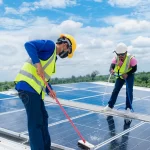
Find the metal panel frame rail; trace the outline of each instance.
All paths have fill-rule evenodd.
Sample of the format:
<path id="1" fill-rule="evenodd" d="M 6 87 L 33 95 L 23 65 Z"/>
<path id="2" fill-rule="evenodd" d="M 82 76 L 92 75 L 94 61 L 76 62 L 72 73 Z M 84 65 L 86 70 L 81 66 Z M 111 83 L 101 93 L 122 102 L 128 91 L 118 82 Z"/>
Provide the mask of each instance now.
<path id="1" fill-rule="evenodd" d="M 21 145 L 24 146 L 25 149 L 30 149 L 29 146 L 29 140 L 28 136 L 19 134 L 19 133 L 14 132 L 6 129 L 0 128 L 0 138 L 5 139 L 12 142 L 17 143 L 19 144 L 17 145 Z M 52 146 L 51 149 L 54 150 L 74 150 L 74 149 L 57 144 L 53 143 L 52 142 Z M 1 141 L 0 139 L 0 143 L 1 145 Z"/>

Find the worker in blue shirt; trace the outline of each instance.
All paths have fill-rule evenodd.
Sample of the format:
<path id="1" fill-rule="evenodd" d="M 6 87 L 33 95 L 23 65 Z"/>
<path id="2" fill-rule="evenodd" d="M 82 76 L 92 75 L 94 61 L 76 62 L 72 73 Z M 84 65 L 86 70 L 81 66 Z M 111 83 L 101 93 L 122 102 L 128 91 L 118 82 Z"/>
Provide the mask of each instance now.
<path id="1" fill-rule="evenodd" d="M 17 75 L 15 79 L 16 86 L 15 87 L 18 92 L 18 94 L 24 105 L 26 110 L 27 115 L 28 127 L 29 137 L 31 150 L 50 150 L 51 148 L 51 141 L 48 129 L 48 114 L 45 108 L 44 102 L 43 102 L 45 94 L 45 92 L 50 96 L 55 99 L 56 98 L 56 94 L 53 90 L 50 84 L 48 83 L 51 88 L 51 93 L 44 84 L 43 79 L 44 79 L 48 82 L 49 82 L 51 76 L 55 73 L 56 69 L 56 62 L 57 56 L 58 54 L 60 58 L 72 58 L 74 52 L 76 48 L 76 42 L 74 38 L 70 35 L 68 34 L 61 34 L 56 43 L 56 45 L 53 41 L 49 40 L 38 40 L 30 41 L 25 43 L 25 48 L 29 56 L 29 59 L 25 62 L 23 66 Z"/>

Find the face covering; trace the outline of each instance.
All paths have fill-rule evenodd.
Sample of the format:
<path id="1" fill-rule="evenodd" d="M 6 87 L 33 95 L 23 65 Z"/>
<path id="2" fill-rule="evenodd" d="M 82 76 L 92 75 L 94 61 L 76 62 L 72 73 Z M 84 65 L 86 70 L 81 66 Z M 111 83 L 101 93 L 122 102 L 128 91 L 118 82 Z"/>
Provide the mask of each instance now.
<path id="1" fill-rule="evenodd" d="M 68 53 L 70 52 L 62 50 L 59 54 L 60 59 L 61 58 L 65 58 L 68 57 Z"/>

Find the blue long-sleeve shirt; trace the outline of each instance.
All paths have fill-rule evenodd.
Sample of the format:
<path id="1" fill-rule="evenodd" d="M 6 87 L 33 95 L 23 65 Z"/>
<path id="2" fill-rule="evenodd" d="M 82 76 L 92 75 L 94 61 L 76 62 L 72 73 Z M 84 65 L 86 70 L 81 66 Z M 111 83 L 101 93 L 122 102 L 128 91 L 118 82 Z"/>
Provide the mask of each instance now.
<path id="1" fill-rule="evenodd" d="M 50 58 L 52 55 L 55 49 L 55 43 L 53 41 L 49 40 L 33 40 L 35 41 L 30 41 L 25 43 L 25 45 L 24 45 L 27 52 L 33 63 L 33 64 L 38 63 L 40 62 L 40 58 L 42 60 L 46 60 Z M 17 83 L 15 88 L 19 91 L 20 90 L 22 90 L 36 93 L 36 92 L 28 83 L 24 81 L 21 81 Z M 48 95 L 49 91 L 46 87 L 46 91 Z M 52 88 L 50 84 L 48 85 Z"/>

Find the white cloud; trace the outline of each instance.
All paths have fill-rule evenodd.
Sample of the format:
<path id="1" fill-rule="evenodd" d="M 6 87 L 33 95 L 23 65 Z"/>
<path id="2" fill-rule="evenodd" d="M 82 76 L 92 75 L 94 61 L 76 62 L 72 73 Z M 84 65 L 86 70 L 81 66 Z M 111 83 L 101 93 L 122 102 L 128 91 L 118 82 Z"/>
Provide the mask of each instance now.
<path id="1" fill-rule="evenodd" d="M 0 0 L 0 5 L 3 4 L 3 0 Z"/>
<path id="2" fill-rule="evenodd" d="M 110 34 L 116 34 L 116 36 L 122 34 L 127 34 L 131 35 L 131 32 L 133 35 L 133 33 L 135 34 L 144 33 L 146 34 L 145 30 L 150 30 L 150 21 L 144 20 L 129 19 L 125 16 L 111 16 L 113 17 L 108 17 L 100 19 L 102 20 L 110 26 L 102 28 L 98 31 L 102 34 L 105 35 L 112 33 Z M 149 32 L 148 33 L 149 35 Z"/>
<path id="3" fill-rule="evenodd" d="M 19 12 L 15 9 L 11 7 L 5 7 L 5 14 L 19 14 Z"/>
<path id="4" fill-rule="evenodd" d="M 64 76 L 64 77 L 72 75 L 72 72 L 76 72 L 76 74 L 73 75 L 80 75 L 82 73 L 86 74 L 87 72 L 91 73 L 94 68 L 92 67 L 94 66 L 98 68 L 99 70 L 99 66 L 95 64 L 97 63 L 101 63 L 102 61 L 99 57 L 100 54 L 105 56 L 103 58 L 106 58 L 110 55 L 105 55 L 105 51 L 104 53 L 103 50 L 107 49 L 107 53 L 110 46 L 111 47 L 113 43 L 111 40 L 107 40 L 99 38 L 100 39 L 96 39 L 95 36 L 88 34 L 88 29 L 84 29 L 82 23 L 69 20 L 63 21 L 62 23 L 58 24 L 50 22 L 47 18 L 43 18 L 37 17 L 37 18 L 27 21 L 29 22 L 23 21 L 25 25 L 28 24 L 28 27 L 23 27 L 22 29 L 16 30 L 10 30 L 9 32 L 3 31 L 0 32 L 0 37 L 1 42 L 0 49 L 0 55 L 2 62 L 0 65 L 1 70 L 6 71 L 4 72 L 10 73 L 9 69 L 13 72 L 11 78 L 12 79 L 10 79 L 10 75 L 1 77 L 1 74 L 0 76 L 0 80 L 13 80 L 16 74 L 19 70 L 24 61 L 27 59 L 27 55 L 23 45 L 26 41 L 34 39 L 51 39 L 55 41 L 61 33 L 66 33 L 66 32 L 73 35 L 76 39 L 78 44 L 78 47 L 73 59 L 69 60 L 64 60 L 58 59 L 57 66 L 58 70 L 56 76 L 60 77 Z M 8 60 L 7 63 L 4 64 L 4 60 Z M 90 66 L 91 66 L 89 70 L 87 67 L 87 63 L 89 67 Z M 12 25 L 10 24 L 12 23 L 8 22 L 8 26 Z M 6 48 L 7 52 L 2 51 Z M 96 61 L 92 62 L 95 58 L 96 55 Z M 75 71 L 79 68 L 79 72 Z M 83 32 L 83 35 L 79 33 Z M 73 69 L 70 73 L 71 68 Z M 5 74 L 3 73 L 2 73 L 3 76 Z"/>
<path id="5" fill-rule="evenodd" d="M 80 44 L 78 48 L 83 49 L 89 50 L 94 49 L 97 51 L 98 50 L 99 52 L 99 49 L 104 49 L 102 48 L 106 49 L 104 48 L 109 48 L 113 46 L 114 46 L 114 45 L 113 41 L 109 40 L 105 40 L 102 38 L 97 37 L 97 38 L 92 36 L 92 38 L 90 37 L 83 37 L 83 35 L 80 39 L 80 43 L 84 43 L 85 44 Z M 88 44 L 86 44 L 86 41 L 88 41 Z"/>
<path id="6" fill-rule="evenodd" d="M 30 11 L 34 11 L 36 9 L 33 7 L 28 7 L 22 6 L 18 9 L 17 9 L 10 7 L 5 7 L 5 14 L 10 14 L 21 15 L 26 13 Z"/>
<path id="7" fill-rule="evenodd" d="M 138 47 L 138 48 L 142 47 L 146 48 L 147 46 L 149 49 L 150 45 L 150 37 L 146 37 L 140 36 L 136 38 L 137 39 L 132 40 L 132 44 L 134 47 Z"/>
<path id="8" fill-rule="evenodd" d="M 115 6 L 124 8 L 137 6 L 141 1 L 142 0 L 109 0 L 108 2 L 111 6 Z"/>
<path id="9" fill-rule="evenodd" d="M 77 30 L 78 30 L 84 25 L 82 23 L 73 21 L 71 20 L 65 20 L 67 21 L 63 21 L 58 27 L 59 29 L 66 33 L 69 31 L 70 31 L 75 34 Z"/>
<path id="10" fill-rule="evenodd" d="M 80 22 L 89 23 L 91 20 L 91 18 L 87 18 L 79 16 L 78 16 L 71 14 L 66 14 L 64 11 L 64 14 L 69 16 L 69 20 L 80 21 Z"/>
<path id="11" fill-rule="evenodd" d="M 123 33 L 127 33 L 132 32 L 130 33 L 141 32 L 147 30 L 149 30 L 150 28 L 150 22 L 149 21 L 141 20 L 143 21 L 133 20 L 127 20 L 129 21 L 122 22 L 115 25 L 115 27 L 118 31 Z"/>
<path id="12" fill-rule="evenodd" d="M 15 77 L 19 70 L 19 69 L 25 60 L 26 58 L 27 60 L 27 55 L 24 49 L 24 43 L 28 38 L 20 32 L 20 33 L 13 31 L 8 32 L 6 31 L 0 31 L 0 61 L 1 59 L 0 70 L 1 70 L 0 81 L 10 81 L 14 80 Z"/>
<path id="13" fill-rule="evenodd" d="M 27 22 L 25 22 L 19 19 L 14 19 L 3 17 L 1 18 L 0 19 L 0 24 L 1 28 L 10 29 L 17 29 L 21 28 L 25 26 Z"/>
<path id="14" fill-rule="evenodd" d="M 33 4 L 35 8 L 40 8 L 38 7 L 43 8 L 64 8 L 68 6 L 71 6 L 76 5 L 76 0 L 60 0 L 62 1 L 58 0 L 40 0 L 40 2 L 34 2 Z"/>
<path id="15" fill-rule="evenodd" d="M 125 20 L 126 18 L 130 17 L 138 19 L 141 19 L 150 20 L 150 10 L 149 8 L 150 4 L 150 0 L 109 0 L 108 2 L 111 6 L 115 7 L 126 8 L 134 7 L 131 9 L 134 9 L 130 12 L 132 13 L 125 16 L 124 17 Z M 120 17 L 120 16 L 117 16 L 117 18 L 112 18 L 112 19 L 117 20 L 121 22 L 123 20 L 118 20 L 121 19 L 123 19 L 123 16 Z M 107 17 L 108 19 L 110 18 L 108 17 Z M 106 19 L 105 21 L 107 21 Z"/>
<path id="16" fill-rule="evenodd" d="M 33 18 L 26 20 L 13 19 L 7 18 L 0 18 L 1 26 L 9 28 L 9 31 L 3 30 L 0 31 L 0 61 L 1 59 L 0 67 L 1 71 L 0 78 L 1 81 L 8 80 L 13 80 L 18 72 L 21 66 L 28 56 L 24 47 L 24 43 L 29 40 L 38 39 L 50 39 L 56 41 L 58 37 L 61 33 L 68 33 L 74 36 L 77 42 L 77 49 L 74 55 L 73 59 L 58 59 L 57 64 L 57 72 L 55 76 L 60 77 L 69 77 L 73 75 L 77 76 L 80 75 L 84 75 L 90 73 L 94 70 L 98 70 L 102 74 L 108 74 L 109 66 L 114 55 L 113 51 L 117 43 L 121 42 L 125 42 L 130 48 L 130 52 L 134 54 L 137 59 L 141 61 L 141 64 L 149 62 L 148 58 L 145 62 L 142 58 L 145 51 L 148 55 L 145 56 L 146 59 L 150 54 L 149 51 L 150 45 L 148 45 L 149 41 L 149 36 L 150 32 L 149 28 L 150 26 L 148 21 L 143 20 L 139 21 L 128 19 L 125 17 L 123 17 L 122 22 L 118 22 L 116 16 L 109 18 L 108 25 L 111 24 L 110 26 L 106 27 L 96 27 L 84 26 L 82 22 L 80 22 L 69 20 L 62 21 L 60 24 L 50 21 L 47 17 L 39 17 Z"/>
<path id="17" fill-rule="evenodd" d="M 150 4 L 150 0 L 142 0 L 139 4 L 135 9 L 133 13 L 132 12 L 132 16 L 142 19 L 150 20 L 150 9 L 149 8 Z"/>
<path id="18" fill-rule="evenodd" d="M 129 20 L 127 16 L 123 15 L 125 16 L 109 16 L 104 18 L 96 19 L 99 21 L 103 21 L 108 24 L 111 25 L 115 25 L 116 24 L 125 22 Z"/>
<path id="19" fill-rule="evenodd" d="M 10 7 L 6 7 L 5 9 L 5 13 L 7 14 L 11 13 L 9 14 L 22 14 L 26 13 L 30 11 L 33 11 L 40 8 L 45 9 L 59 8 L 63 8 L 70 7 L 76 5 L 76 0 L 60 0 L 62 1 L 58 0 L 41 0 L 39 1 L 31 2 L 27 3 L 29 2 L 23 2 L 21 6 L 17 9 L 12 8 Z"/>
<path id="20" fill-rule="evenodd" d="M 102 0 L 93 0 L 96 2 L 102 2 Z"/>

